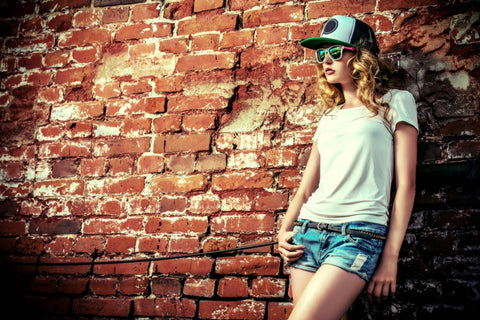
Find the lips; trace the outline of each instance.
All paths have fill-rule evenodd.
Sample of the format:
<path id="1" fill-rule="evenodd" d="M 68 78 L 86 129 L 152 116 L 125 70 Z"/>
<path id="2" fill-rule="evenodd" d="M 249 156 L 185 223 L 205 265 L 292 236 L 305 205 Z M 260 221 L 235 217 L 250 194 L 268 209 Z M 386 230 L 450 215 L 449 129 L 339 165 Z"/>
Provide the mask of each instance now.
<path id="1" fill-rule="evenodd" d="M 330 75 L 334 73 L 336 71 L 330 68 L 326 68 L 324 69 L 325 73 L 325 74 Z"/>

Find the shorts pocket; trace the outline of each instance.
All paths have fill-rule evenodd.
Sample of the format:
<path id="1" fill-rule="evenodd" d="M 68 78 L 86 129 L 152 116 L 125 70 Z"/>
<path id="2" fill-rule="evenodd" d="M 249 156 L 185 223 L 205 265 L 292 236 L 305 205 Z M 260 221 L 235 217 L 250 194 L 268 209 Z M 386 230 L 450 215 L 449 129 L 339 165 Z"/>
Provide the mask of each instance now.
<path id="1" fill-rule="evenodd" d="M 345 238 L 348 242 L 353 244 L 357 247 L 367 252 L 373 253 L 375 254 L 380 251 L 381 251 L 383 245 L 383 241 L 379 239 L 375 239 L 371 238 L 370 239 L 354 236 L 348 234 Z"/>

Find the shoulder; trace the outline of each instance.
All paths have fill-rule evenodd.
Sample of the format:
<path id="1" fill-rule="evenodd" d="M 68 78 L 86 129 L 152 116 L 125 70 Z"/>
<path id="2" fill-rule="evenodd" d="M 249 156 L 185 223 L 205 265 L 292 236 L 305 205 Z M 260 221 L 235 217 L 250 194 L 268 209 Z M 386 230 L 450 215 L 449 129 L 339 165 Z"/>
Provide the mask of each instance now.
<path id="1" fill-rule="evenodd" d="M 415 99 L 413 95 L 408 91 L 406 90 L 392 89 L 384 95 L 384 102 L 387 102 L 390 106 L 391 107 L 395 107 L 396 102 L 397 103 L 406 103 L 416 105 Z"/>

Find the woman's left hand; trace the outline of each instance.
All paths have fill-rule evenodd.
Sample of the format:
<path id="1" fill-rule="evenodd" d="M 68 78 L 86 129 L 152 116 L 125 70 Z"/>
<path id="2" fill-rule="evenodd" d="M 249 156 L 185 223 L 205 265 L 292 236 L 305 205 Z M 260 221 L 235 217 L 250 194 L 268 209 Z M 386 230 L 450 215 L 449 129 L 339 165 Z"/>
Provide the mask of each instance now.
<path id="1" fill-rule="evenodd" d="M 396 291 L 396 284 L 398 256 L 391 256 L 391 257 L 382 255 L 380 263 L 371 280 L 367 287 L 367 291 L 370 301 L 376 300 L 374 301 L 380 302 L 394 296 Z"/>

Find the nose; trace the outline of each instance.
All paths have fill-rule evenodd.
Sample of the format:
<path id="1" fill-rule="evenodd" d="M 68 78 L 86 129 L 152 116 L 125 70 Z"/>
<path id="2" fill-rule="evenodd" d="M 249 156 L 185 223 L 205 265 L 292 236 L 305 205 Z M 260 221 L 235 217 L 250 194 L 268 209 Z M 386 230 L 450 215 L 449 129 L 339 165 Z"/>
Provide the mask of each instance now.
<path id="1" fill-rule="evenodd" d="M 333 61 L 331 58 L 329 53 L 327 52 L 326 52 L 324 60 L 324 63 L 331 64 Z"/>

